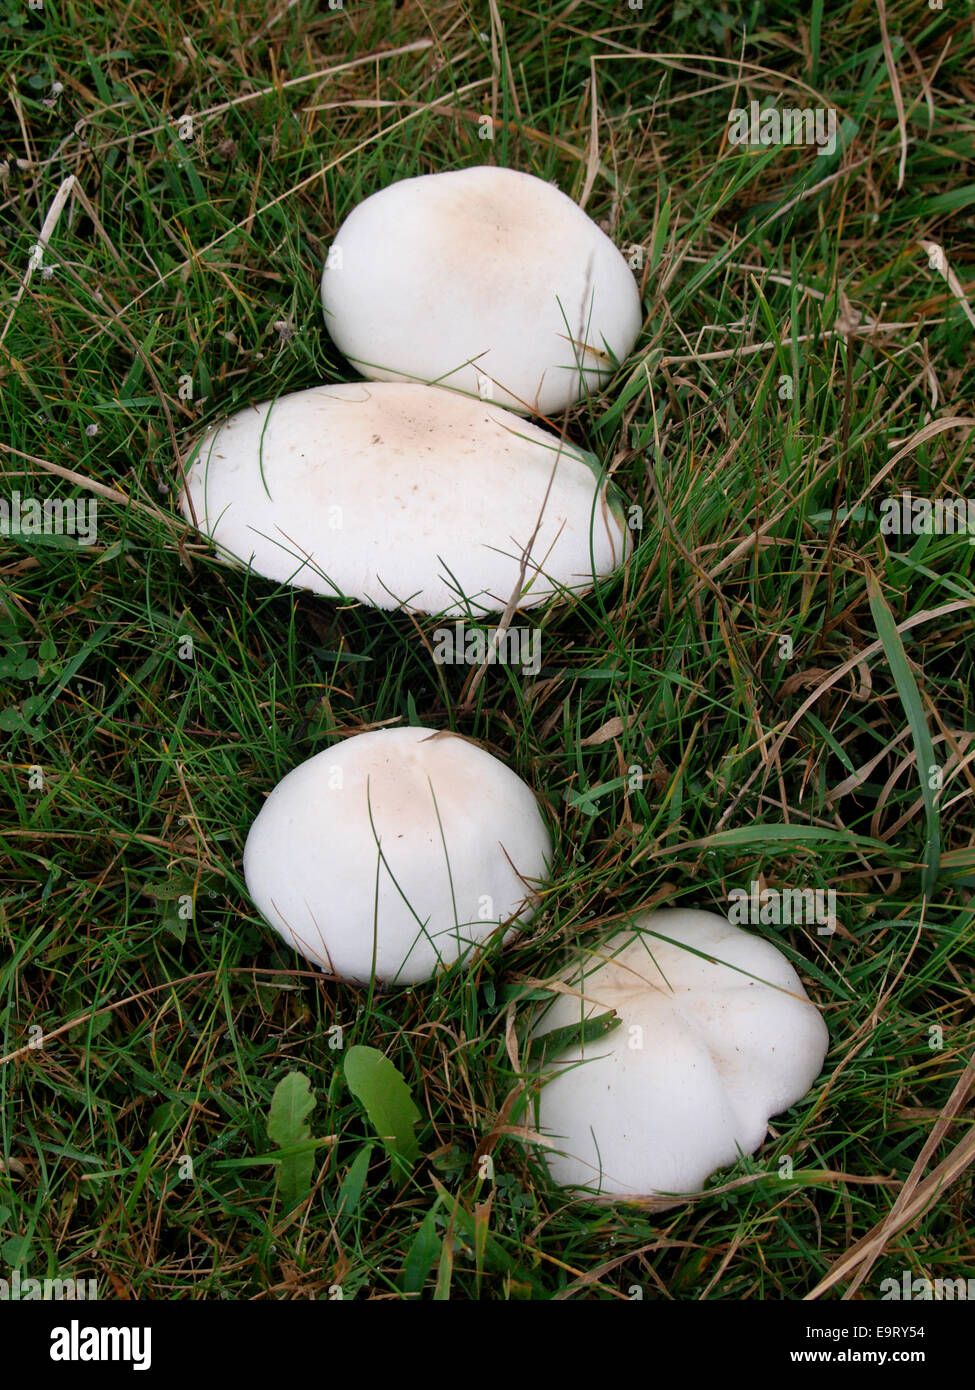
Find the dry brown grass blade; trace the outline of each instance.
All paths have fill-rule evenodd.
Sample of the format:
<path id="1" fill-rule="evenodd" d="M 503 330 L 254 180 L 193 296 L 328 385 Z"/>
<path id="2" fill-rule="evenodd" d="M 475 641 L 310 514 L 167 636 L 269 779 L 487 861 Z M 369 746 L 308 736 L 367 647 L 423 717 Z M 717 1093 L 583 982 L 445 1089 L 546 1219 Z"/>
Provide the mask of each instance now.
<path id="1" fill-rule="evenodd" d="M 578 203 L 580 209 L 585 210 L 594 185 L 600 163 L 599 154 L 599 116 L 595 57 L 590 55 L 589 97 L 590 101 L 590 129 L 584 185 Z"/>
<path id="2" fill-rule="evenodd" d="M 930 421 L 915 432 L 895 453 L 871 480 L 867 488 L 848 510 L 850 514 L 863 504 L 866 498 L 892 470 L 896 464 L 911 454 L 918 446 L 939 434 L 955 428 L 975 428 L 975 417 L 959 416 L 943 417 Z"/>
<path id="3" fill-rule="evenodd" d="M 359 67 L 374 67 L 378 61 L 426 50 L 433 46 L 433 39 L 422 39 L 396 48 L 378 50 L 369 54 L 307 73 L 249 92 L 194 113 L 194 121 L 203 122 L 236 108 L 303 85 L 341 75 Z M 175 123 L 173 118 L 128 134 L 90 145 L 89 152 L 93 155 L 98 155 L 113 147 L 130 144 L 136 138 L 142 138 L 172 129 Z M 59 162 L 60 153 L 34 163 L 33 167 L 38 169 Z M 104 111 L 116 109 L 124 103 L 103 107 Z"/>
<path id="4" fill-rule="evenodd" d="M 844 1300 L 851 1298 L 890 1240 L 901 1230 L 923 1214 L 932 1200 L 942 1194 L 975 1160 L 975 1129 L 969 1131 L 942 1162 L 921 1182 L 921 1175 L 930 1157 L 964 1104 L 975 1083 L 975 1055 L 962 1073 L 937 1122 L 933 1127 L 887 1217 L 851 1247 L 806 1297 L 806 1301 L 814 1300 L 859 1267 L 857 1275 L 843 1295 Z"/>
<path id="5" fill-rule="evenodd" d="M 744 558 L 757 544 L 761 544 L 770 531 L 788 514 L 798 501 L 820 484 L 827 473 L 835 466 L 832 458 L 827 458 L 824 462 L 804 484 L 798 494 L 791 496 L 758 527 L 750 531 L 746 537 L 735 545 L 727 555 L 707 572 L 707 579 L 713 580 Z M 931 422 L 916 433 L 871 481 L 867 489 L 854 505 L 858 506 L 900 458 L 926 439 L 949 428 L 975 423 L 970 417 L 959 416 Z M 753 349 L 745 348 L 740 350 L 731 349 L 679 359 L 663 359 L 660 365 L 675 361 L 700 361 L 737 354 L 741 356 L 748 355 Z M 693 600 L 706 583 L 706 579 L 700 576 L 682 598 L 680 612 L 682 607 Z M 907 324 L 874 324 L 873 329 L 918 326 Z M 647 363 L 644 359 L 640 364 L 646 376 L 648 389 L 652 389 Z M 769 349 L 774 343 L 759 345 Z"/>
<path id="6" fill-rule="evenodd" d="M 906 166 L 907 148 L 906 119 L 900 84 L 888 31 L 885 0 L 877 0 L 878 11 L 883 49 L 893 98 L 897 114 L 901 151 L 898 171 L 897 190 L 903 189 Z"/>
<path id="7" fill-rule="evenodd" d="M 38 238 L 32 249 L 22 281 L 15 295 L 6 321 L 0 335 L 0 346 L 2 346 L 21 299 L 29 286 L 35 270 L 42 265 L 44 252 L 72 193 L 76 191 L 77 181 L 74 175 L 70 175 L 62 182 L 57 191 L 38 234 Z"/>
<path id="8" fill-rule="evenodd" d="M 922 239 L 919 244 L 923 252 L 927 255 L 930 269 L 944 278 L 950 291 L 959 303 L 970 324 L 975 328 L 975 316 L 959 277 L 952 268 L 943 247 L 938 242 Z"/>
<path id="9" fill-rule="evenodd" d="M 290 978 L 301 978 L 323 981 L 323 974 L 319 970 L 281 969 L 250 966 L 246 967 L 230 967 L 226 972 L 221 968 L 197 972 L 140 990 L 104 1005 L 84 1012 L 66 1023 L 44 1033 L 43 1042 L 45 1047 L 50 1040 L 63 1035 L 93 1019 L 162 992 L 186 984 L 190 984 L 218 978 L 224 973 L 233 975 L 270 976 L 284 975 Z M 30 1054 L 37 1056 L 38 1046 L 35 1040 L 0 1057 L 0 1067 Z"/>
<path id="10" fill-rule="evenodd" d="M 42 469 L 115 504 L 144 512 L 171 529 L 185 530 L 185 523 L 182 519 L 153 506 L 136 500 L 122 492 L 89 478 L 82 474 L 32 454 L 26 453 L 0 441 L 0 450 L 28 461 Z"/>
<path id="11" fill-rule="evenodd" d="M 585 747 L 598 746 L 619 736 L 624 732 L 624 720 L 617 715 L 602 725 L 591 735 L 579 740 L 579 747 Z"/>
<path id="12" fill-rule="evenodd" d="M 768 756 L 768 760 L 753 771 L 721 817 L 714 832 L 722 828 L 758 775 L 780 752 L 788 736 L 808 711 L 824 693 L 862 662 L 869 660 L 883 651 L 883 643 L 877 640 L 839 666 L 816 688 L 784 726 Z M 975 601 L 966 599 L 954 601 L 938 608 L 925 610 L 897 625 L 897 631 L 900 635 L 925 622 L 929 622 L 958 610 L 975 608 Z"/>
<path id="13" fill-rule="evenodd" d="M 910 728 L 906 724 L 903 729 L 893 738 L 888 741 L 878 752 L 865 762 L 853 773 L 849 775 L 826 793 L 828 800 L 834 802 L 849 794 L 866 781 L 877 766 L 884 762 L 898 745 L 910 736 Z"/>
<path id="14" fill-rule="evenodd" d="M 759 353 L 781 349 L 781 342 L 771 339 L 758 343 L 733 348 L 681 355 L 665 356 L 656 365 L 664 366 L 743 358 Z M 870 334 L 919 327 L 918 322 L 904 321 L 888 322 L 870 322 L 848 330 L 825 330 L 821 332 L 801 334 L 790 340 L 797 343 L 812 342 L 824 342 L 832 338 Z M 928 323 L 943 322 L 943 320 L 924 320 Z"/>

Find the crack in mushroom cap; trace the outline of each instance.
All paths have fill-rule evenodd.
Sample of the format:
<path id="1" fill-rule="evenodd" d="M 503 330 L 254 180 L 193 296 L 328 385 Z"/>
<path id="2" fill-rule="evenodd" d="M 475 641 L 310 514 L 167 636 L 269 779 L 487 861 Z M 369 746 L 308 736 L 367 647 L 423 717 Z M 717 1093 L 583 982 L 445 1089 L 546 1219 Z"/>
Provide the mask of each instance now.
<path id="1" fill-rule="evenodd" d="M 532 1026 L 536 1036 L 613 1009 L 623 1022 L 604 1038 L 570 1047 L 544 1061 L 538 1122 L 554 1147 L 544 1152 L 555 1180 L 564 1186 L 596 1188 L 605 1195 L 696 1192 L 713 1172 L 760 1148 L 771 1118 L 802 1099 L 821 1070 L 829 1042 L 826 1025 L 789 962 L 774 945 L 705 910 L 665 909 L 634 920 L 633 928 L 613 935 L 585 965 L 584 979 L 577 966 L 564 978 L 581 997 L 558 994 Z"/>
<path id="2" fill-rule="evenodd" d="M 509 767 L 464 737 L 414 726 L 366 732 L 338 743 L 300 764 L 273 789 L 251 827 L 244 850 L 244 875 L 252 899 L 268 923 L 303 956 L 338 977 L 365 983 L 372 975 L 374 946 L 376 979 L 401 985 L 427 980 L 441 967 L 472 957 L 499 930 L 507 941 L 535 911 L 536 884 L 547 879 L 553 844 L 532 790 Z"/>
<path id="3" fill-rule="evenodd" d="M 566 590 L 581 592 L 618 567 L 629 551 L 629 534 L 617 513 L 618 504 L 602 495 L 597 460 L 547 431 L 496 406 L 433 387 L 366 382 L 312 388 L 239 411 L 205 436 L 191 457 L 181 509 L 190 521 L 192 496 L 198 526 L 225 553 L 267 577 L 333 597 L 355 598 L 378 607 L 458 616 L 502 611 L 518 582 L 521 557 L 542 514 L 527 570 L 521 608 L 537 606 Z"/>
<path id="4" fill-rule="evenodd" d="M 602 384 L 614 371 L 607 347 L 619 362 L 631 352 L 642 325 L 642 302 L 634 276 L 617 247 L 571 198 L 536 176 L 496 166 L 481 166 L 400 180 L 373 194 L 351 212 L 340 227 L 322 277 L 321 292 L 327 327 L 339 350 L 367 377 L 382 380 L 418 380 L 476 394 L 490 381 L 493 400 L 511 409 L 550 416 Z"/>

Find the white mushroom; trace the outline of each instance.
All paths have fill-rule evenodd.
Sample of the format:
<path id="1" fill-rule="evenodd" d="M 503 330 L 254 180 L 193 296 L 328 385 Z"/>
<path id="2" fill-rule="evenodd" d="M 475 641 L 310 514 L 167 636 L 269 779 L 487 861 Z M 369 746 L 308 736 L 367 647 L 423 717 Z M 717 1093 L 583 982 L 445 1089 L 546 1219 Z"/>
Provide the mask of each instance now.
<path id="1" fill-rule="evenodd" d="M 633 348 L 642 323 L 642 303 L 633 274 L 616 246 L 571 199 L 544 180 L 511 169 L 483 166 L 396 181 L 359 204 L 339 227 L 323 273 L 321 292 L 327 327 L 337 346 L 364 376 L 380 380 L 418 380 L 484 396 L 512 409 L 550 415 L 600 386 Z"/>
<path id="2" fill-rule="evenodd" d="M 382 608 L 457 615 L 502 612 L 517 584 L 521 557 L 543 515 L 532 549 L 521 608 L 539 605 L 564 589 L 582 591 L 621 564 L 629 545 L 616 492 L 604 494 L 595 457 L 562 442 L 557 436 L 494 405 L 427 386 L 364 382 L 313 388 L 241 411 L 207 434 L 193 454 L 181 507 L 225 552 L 272 580 L 287 581 L 322 594 L 358 599 Z"/>
<path id="3" fill-rule="evenodd" d="M 622 1023 L 603 1037 L 558 1048 L 541 1063 L 544 1080 L 539 1092 L 539 1126 L 553 1147 L 544 1151 L 553 1177 L 562 1185 L 616 1195 L 696 1192 L 713 1172 L 760 1148 L 770 1119 L 802 1099 L 821 1070 L 828 1045 L 827 1028 L 792 967 L 775 946 L 736 927 L 715 913 L 680 909 L 648 913 L 598 947 L 588 961 L 565 976 L 572 993 L 558 994 L 534 1025 L 535 1047 L 542 1047 L 542 1035 L 574 1024 L 581 1036 L 583 1020 L 615 1011 Z"/>
<path id="4" fill-rule="evenodd" d="M 429 979 L 439 967 L 472 959 L 489 938 L 502 931 L 506 941 L 535 910 L 536 884 L 547 877 L 552 842 L 531 789 L 507 766 L 464 737 L 417 727 L 401 727 L 356 735 L 301 763 L 272 790 L 251 828 L 244 850 L 244 873 L 249 892 L 263 916 L 296 950 L 325 970 L 348 980 L 411 983 Z"/>

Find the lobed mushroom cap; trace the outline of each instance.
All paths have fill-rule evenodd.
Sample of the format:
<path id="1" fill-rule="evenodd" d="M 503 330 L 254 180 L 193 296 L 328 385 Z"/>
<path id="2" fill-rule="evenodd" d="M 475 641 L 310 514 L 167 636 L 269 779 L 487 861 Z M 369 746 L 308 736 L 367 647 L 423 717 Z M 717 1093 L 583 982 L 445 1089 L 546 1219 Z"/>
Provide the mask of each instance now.
<path id="1" fill-rule="evenodd" d="M 636 918 L 631 929 L 613 935 L 585 964 L 566 975 L 575 993 L 557 995 L 534 1025 L 537 1036 L 613 1009 L 622 1021 L 619 1027 L 591 1043 L 573 1045 L 544 1060 L 538 1123 L 555 1147 L 544 1153 L 556 1182 L 566 1186 L 595 1188 L 606 1195 L 644 1195 L 696 1192 L 713 1172 L 758 1149 L 766 1136 L 769 1118 L 801 1100 L 821 1070 L 829 1042 L 825 1023 L 789 962 L 774 945 L 705 910 L 665 909 Z"/>

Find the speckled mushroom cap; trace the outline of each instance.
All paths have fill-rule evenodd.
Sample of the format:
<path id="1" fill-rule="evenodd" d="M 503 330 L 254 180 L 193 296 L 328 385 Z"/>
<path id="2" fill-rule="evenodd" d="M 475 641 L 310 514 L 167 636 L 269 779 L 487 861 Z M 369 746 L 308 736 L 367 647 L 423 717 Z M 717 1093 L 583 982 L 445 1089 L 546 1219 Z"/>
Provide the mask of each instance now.
<path id="1" fill-rule="evenodd" d="M 821 1070 L 828 1046 L 827 1028 L 792 967 L 775 946 L 707 911 L 670 909 L 639 917 L 629 930 L 614 935 L 564 978 L 573 985 L 573 995 L 558 994 L 533 1025 L 536 1036 L 614 1010 L 622 1021 L 613 1031 L 587 1044 L 573 1044 L 544 1060 L 539 1098 L 539 1127 L 554 1146 L 543 1152 L 558 1183 L 620 1196 L 696 1192 L 713 1172 L 760 1148 L 771 1118 L 802 1099 Z"/>
<path id="2" fill-rule="evenodd" d="M 249 892 L 264 918 L 301 954 L 332 974 L 353 981 L 379 980 L 399 984 L 422 981 L 462 958 L 469 962 L 486 941 L 501 930 L 507 940 L 534 911 L 537 882 L 547 878 L 552 841 L 531 789 L 505 764 L 466 738 L 421 727 L 402 727 L 357 734 L 301 763 L 272 790 L 251 828 L 244 850 L 244 873 Z"/>
<path id="3" fill-rule="evenodd" d="M 492 404 L 428 386 L 362 382 L 316 387 L 242 410 L 205 436 L 191 456 L 182 508 L 214 541 L 222 552 L 265 576 L 334 597 L 357 599 L 381 608 L 456 615 L 502 612 L 518 582 L 521 555 L 543 517 L 532 547 L 521 607 L 537 606 L 565 590 L 582 591 L 621 564 L 629 545 L 618 496 L 602 488 L 597 460 L 545 430 Z"/>
<path id="4" fill-rule="evenodd" d="M 337 232 L 322 277 L 322 299 L 327 329 L 342 352 L 364 376 L 380 380 L 417 380 L 477 394 L 515 410 L 551 416 L 603 384 L 635 345 L 643 319 L 642 303 L 634 276 L 617 247 L 571 199 L 552 185 L 527 173 L 484 165 L 401 180 L 373 194 L 351 212 Z"/>

